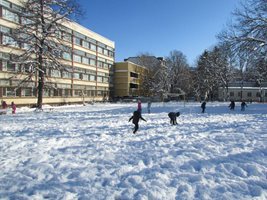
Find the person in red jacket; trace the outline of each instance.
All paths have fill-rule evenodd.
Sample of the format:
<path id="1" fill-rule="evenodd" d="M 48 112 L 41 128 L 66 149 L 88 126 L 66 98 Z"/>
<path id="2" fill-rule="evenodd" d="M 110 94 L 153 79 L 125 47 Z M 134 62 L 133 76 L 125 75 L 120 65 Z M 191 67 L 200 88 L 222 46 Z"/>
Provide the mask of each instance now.
<path id="1" fill-rule="evenodd" d="M 7 105 L 6 101 L 1 100 L 3 101 L 1 101 L 2 111 L 1 109 L 0 114 L 6 114 L 7 106 Z"/>
<path id="2" fill-rule="evenodd" d="M 16 106 L 13 101 L 11 104 L 12 112 L 12 114 L 15 114 L 16 112 Z"/>

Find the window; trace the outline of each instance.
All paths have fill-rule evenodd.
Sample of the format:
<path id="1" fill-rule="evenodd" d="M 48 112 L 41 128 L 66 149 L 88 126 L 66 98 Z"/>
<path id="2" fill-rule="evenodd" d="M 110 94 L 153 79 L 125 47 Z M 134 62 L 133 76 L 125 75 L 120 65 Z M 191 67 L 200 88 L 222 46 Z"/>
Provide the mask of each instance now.
<path id="1" fill-rule="evenodd" d="M 138 78 L 138 74 L 133 72 L 130 72 L 130 77 Z"/>
<path id="2" fill-rule="evenodd" d="M 78 73 L 73 73 L 73 78 L 76 79 L 80 79 L 80 74 Z"/>
<path id="3" fill-rule="evenodd" d="M 85 57 L 82 57 L 82 63 L 85 64 L 89 64 L 89 59 Z"/>
<path id="4" fill-rule="evenodd" d="M 97 76 L 97 82 L 103 82 L 103 77 L 101 76 Z"/>
<path id="5" fill-rule="evenodd" d="M 234 97 L 234 92 L 230 92 L 230 97 Z"/>
<path id="6" fill-rule="evenodd" d="M 103 63 L 104 69 L 108 69 L 109 67 L 109 66 L 107 63 Z"/>
<path id="7" fill-rule="evenodd" d="M 18 71 L 18 64 L 13 64 L 10 62 L 6 61 L 2 61 L 2 71 L 4 71 L 13 72 Z"/>
<path id="8" fill-rule="evenodd" d="M 109 57 L 114 57 L 114 53 L 110 51 L 109 52 Z"/>
<path id="9" fill-rule="evenodd" d="M 66 96 L 71 96 L 71 90 L 69 89 L 63 89 L 62 92 L 62 96 L 68 97 Z"/>
<path id="10" fill-rule="evenodd" d="M 82 90 L 75 90 L 74 92 L 74 96 L 81 96 L 82 94 Z"/>
<path id="11" fill-rule="evenodd" d="M 96 66 L 96 60 L 92 59 L 90 59 L 90 65 L 95 66 Z"/>
<path id="12" fill-rule="evenodd" d="M 63 32 L 63 40 L 70 42 L 71 42 L 71 35 L 69 33 Z"/>
<path id="13" fill-rule="evenodd" d="M 247 97 L 252 97 L 252 93 L 250 92 L 248 92 L 247 95 Z"/>
<path id="14" fill-rule="evenodd" d="M 71 78 L 71 73 L 67 71 L 63 71 L 62 73 L 62 77 L 65 78 Z"/>
<path id="15" fill-rule="evenodd" d="M 46 87 L 43 91 L 43 95 L 44 97 L 48 97 L 49 96 L 50 90 L 47 88 Z"/>
<path id="16" fill-rule="evenodd" d="M 256 97 L 261 97 L 261 96 L 260 92 L 257 92 L 256 95 Z"/>
<path id="17" fill-rule="evenodd" d="M 81 63 L 82 59 L 81 56 L 75 55 L 73 55 L 73 59 L 76 63 L 77 62 Z"/>
<path id="18" fill-rule="evenodd" d="M 104 55 L 108 55 L 108 50 L 104 49 Z"/>
<path id="19" fill-rule="evenodd" d="M 103 68 L 103 63 L 99 61 L 98 60 L 97 65 L 99 68 Z"/>
<path id="20" fill-rule="evenodd" d="M 61 74 L 59 70 L 51 70 L 51 77 L 61 77 Z"/>
<path id="21" fill-rule="evenodd" d="M 96 81 L 96 76 L 94 75 L 90 75 L 89 78 L 90 81 Z"/>
<path id="22" fill-rule="evenodd" d="M 83 74 L 82 79 L 83 80 L 84 80 L 88 81 L 89 77 L 89 75 L 85 74 Z"/>
<path id="23" fill-rule="evenodd" d="M 109 78 L 105 77 L 103 77 L 103 81 L 104 83 L 108 83 L 109 82 Z"/>
<path id="24" fill-rule="evenodd" d="M 96 51 L 96 45 L 92 44 L 90 44 L 90 50 Z"/>
<path id="25" fill-rule="evenodd" d="M 7 89 L 6 87 L 6 95 L 7 97 L 11 96 L 15 97 L 13 96 L 16 96 L 16 93 L 14 88 L 12 88 L 8 87 Z"/>
<path id="26" fill-rule="evenodd" d="M 24 64 L 22 65 L 21 66 L 21 71 L 24 72 L 29 73 L 33 72 L 34 68 L 33 65 L 29 64 Z"/>
<path id="27" fill-rule="evenodd" d="M 97 48 L 97 52 L 103 54 L 103 48 L 99 47 Z"/>
<path id="28" fill-rule="evenodd" d="M 0 26 L 0 32 L 5 33 L 10 33 L 11 31 L 11 29 L 3 26 Z"/>
<path id="29" fill-rule="evenodd" d="M 82 42 L 82 46 L 85 48 L 89 49 L 89 42 L 83 41 Z"/>
<path id="30" fill-rule="evenodd" d="M 8 36 L 4 35 L 3 34 L 3 39 L 2 43 L 5 45 L 9 45 L 15 47 L 19 47 L 18 43 L 12 38 Z"/>
<path id="31" fill-rule="evenodd" d="M 137 89 L 138 87 L 138 85 L 136 84 L 130 83 L 130 88 L 132 88 Z"/>
<path id="32" fill-rule="evenodd" d="M 2 16 L 3 18 L 9 20 L 13 22 L 19 23 L 19 19 L 18 15 L 4 8 L 1 10 L 3 11 Z"/>
<path id="33" fill-rule="evenodd" d="M 71 60 L 71 54 L 67 52 L 63 52 L 63 56 L 62 54 L 63 59 L 70 60 Z"/>
<path id="34" fill-rule="evenodd" d="M 80 46 L 81 44 L 81 39 L 76 37 L 75 36 L 74 41 L 75 44 Z"/>
<path id="35" fill-rule="evenodd" d="M 24 96 L 32 96 L 32 88 L 24 88 L 23 90 L 22 88 L 21 95 Z"/>

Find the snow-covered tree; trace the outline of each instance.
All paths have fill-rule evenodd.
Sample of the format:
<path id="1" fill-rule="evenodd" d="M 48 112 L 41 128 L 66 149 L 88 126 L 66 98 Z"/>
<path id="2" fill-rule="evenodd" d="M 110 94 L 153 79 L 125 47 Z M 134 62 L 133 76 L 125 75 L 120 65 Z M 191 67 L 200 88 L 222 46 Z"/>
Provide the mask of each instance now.
<path id="1" fill-rule="evenodd" d="M 200 91 L 198 93 L 205 99 L 210 98 L 211 100 L 217 98 L 218 94 L 218 88 L 222 86 L 225 90 L 224 94 L 225 94 L 224 98 L 226 99 L 228 92 L 228 88 L 229 82 L 233 79 L 232 72 L 233 74 L 231 59 L 229 50 L 227 45 L 222 46 L 216 46 L 210 51 L 205 51 L 200 57 L 197 64 L 197 73 L 195 77 L 196 84 Z"/>
<path id="2" fill-rule="evenodd" d="M 186 92 L 184 93 L 189 94 L 191 89 L 192 84 L 191 83 L 191 76 L 188 63 L 187 62 L 186 56 L 181 52 L 176 50 L 173 50 L 168 57 L 166 57 L 167 64 L 169 72 L 170 91 L 172 93 L 178 93 L 182 91 Z"/>
<path id="3" fill-rule="evenodd" d="M 163 99 L 166 94 L 167 93 L 168 93 L 169 88 L 167 67 L 163 58 L 157 58 L 154 56 L 147 53 L 146 54 L 142 54 L 136 57 L 134 62 L 139 65 L 144 66 L 148 69 L 145 74 L 142 81 L 142 90 L 146 95 L 147 96 L 159 96 Z"/>
<path id="4" fill-rule="evenodd" d="M 225 41 L 229 44 L 235 53 L 240 54 L 248 55 L 256 59 L 263 60 L 261 59 L 267 60 L 267 0 L 249 0 L 245 3 L 241 4 L 241 8 L 236 10 L 233 16 L 234 18 L 233 23 L 229 24 L 226 30 L 222 31 L 218 36 L 221 41 Z"/>
<path id="5" fill-rule="evenodd" d="M 21 9 L 16 13 L 20 20 L 20 23 L 14 28 L 9 36 L 18 45 L 24 50 L 20 53 L 12 57 L 12 62 L 19 64 L 23 68 L 22 70 L 28 74 L 26 78 L 22 82 L 33 80 L 37 77 L 38 86 L 37 87 L 37 108 L 42 109 L 43 99 L 43 92 L 48 75 L 49 70 L 64 70 L 65 68 L 59 60 L 66 54 L 71 55 L 71 49 L 67 42 L 63 42 L 65 38 L 70 41 L 71 37 L 62 24 L 66 22 L 75 15 L 80 13 L 79 5 L 73 0 L 23 0 Z"/>

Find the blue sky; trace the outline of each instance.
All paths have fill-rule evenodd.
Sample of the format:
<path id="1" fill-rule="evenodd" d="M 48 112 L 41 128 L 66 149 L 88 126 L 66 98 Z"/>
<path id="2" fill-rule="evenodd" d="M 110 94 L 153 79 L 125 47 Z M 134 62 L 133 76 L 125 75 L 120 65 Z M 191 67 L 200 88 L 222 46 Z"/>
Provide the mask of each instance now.
<path id="1" fill-rule="evenodd" d="M 205 50 L 215 45 L 217 41 L 216 36 L 226 25 L 231 19 L 231 14 L 239 5 L 240 0 L 79 0 L 85 14 L 79 23 L 93 31 L 102 35 L 115 42 L 116 47 L 116 62 L 121 61 L 125 58 L 148 52 L 158 57 L 164 57 L 169 55 L 170 51 L 175 50 L 179 50 L 187 57 L 189 64 L 194 64 L 198 56 Z"/>

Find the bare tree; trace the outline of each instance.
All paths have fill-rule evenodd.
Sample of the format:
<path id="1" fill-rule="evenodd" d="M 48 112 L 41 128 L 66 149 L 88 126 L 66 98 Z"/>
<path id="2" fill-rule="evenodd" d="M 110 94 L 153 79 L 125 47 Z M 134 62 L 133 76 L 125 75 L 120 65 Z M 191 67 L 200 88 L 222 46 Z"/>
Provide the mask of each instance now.
<path id="1" fill-rule="evenodd" d="M 38 85 L 37 88 L 37 108 L 42 110 L 43 98 L 43 92 L 49 69 L 64 69 L 64 67 L 60 61 L 64 53 L 71 53 L 71 48 L 67 43 L 62 42 L 62 38 L 67 35 L 64 27 L 62 23 L 66 22 L 75 15 L 80 13 L 79 5 L 73 0 L 29 0 L 25 1 L 22 1 L 22 8 L 16 13 L 21 22 L 18 26 L 14 28 L 9 36 L 23 49 L 23 52 L 13 57 L 12 62 L 19 64 L 24 68 L 31 69 L 23 72 L 28 72 L 27 81 L 32 79 L 35 75 L 37 78 Z"/>
<path id="2" fill-rule="evenodd" d="M 234 23 L 228 25 L 227 29 L 221 32 L 218 37 L 222 41 L 226 41 L 229 45 L 230 43 L 232 50 L 240 55 L 242 53 L 250 55 L 250 57 L 253 56 L 258 59 L 262 59 L 266 60 L 267 58 L 267 0 L 249 0 L 245 3 L 241 4 L 241 8 L 236 10 L 233 14 L 234 19 Z"/>
<path id="3" fill-rule="evenodd" d="M 182 52 L 176 50 L 172 50 L 174 51 L 171 51 L 169 56 L 167 58 L 166 56 L 167 65 L 169 70 L 169 74 L 170 90 L 171 93 L 179 93 L 182 91 L 181 90 L 187 94 L 191 93 L 190 92 L 191 86 L 190 82 L 191 78 L 189 68 L 186 57 Z"/>

